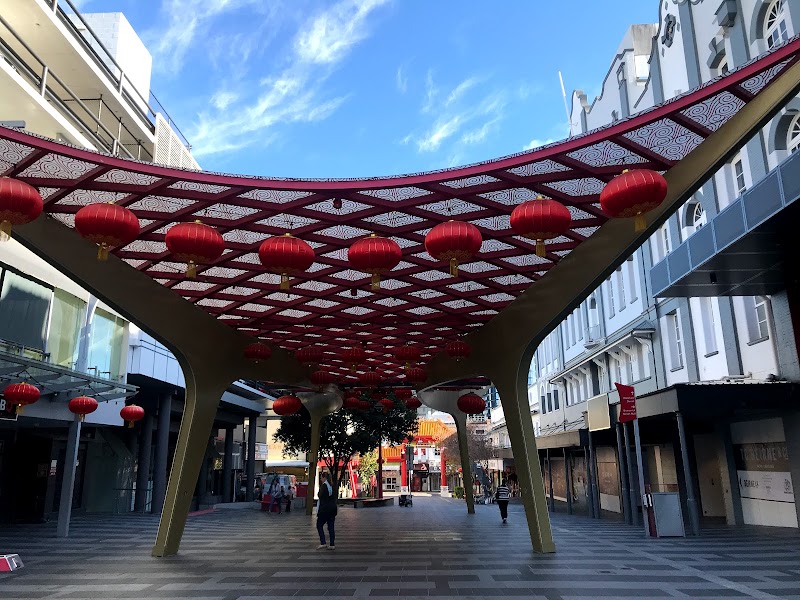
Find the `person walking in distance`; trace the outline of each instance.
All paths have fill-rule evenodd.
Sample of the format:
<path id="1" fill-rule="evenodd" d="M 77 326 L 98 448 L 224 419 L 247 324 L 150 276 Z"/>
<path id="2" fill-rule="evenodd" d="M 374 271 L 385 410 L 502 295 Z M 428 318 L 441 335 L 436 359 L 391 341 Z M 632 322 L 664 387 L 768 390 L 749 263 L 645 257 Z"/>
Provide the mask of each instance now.
<path id="1" fill-rule="evenodd" d="M 288 490 L 286 494 L 286 513 L 290 513 L 291 511 L 292 500 L 294 496 L 295 492 L 295 487 L 290 484 Z"/>
<path id="2" fill-rule="evenodd" d="M 337 512 L 337 499 L 332 486 L 328 480 L 328 475 L 324 472 L 320 474 L 320 483 L 318 496 L 317 515 L 317 521 L 316 525 L 320 540 L 320 544 L 317 549 L 319 550 L 327 548 L 335 549 L 335 519 Z M 328 532 L 330 539 L 330 546 L 327 545 L 325 535 L 323 528 L 327 524 Z"/>
<path id="3" fill-rule="evenodd" d="M 511 495 L 505 479 L 503 479 L 500 486 L 496 489 L 495 497 L 498 503 L 503 524 L 507 523 L 508 511 L 508 506 Z"/>

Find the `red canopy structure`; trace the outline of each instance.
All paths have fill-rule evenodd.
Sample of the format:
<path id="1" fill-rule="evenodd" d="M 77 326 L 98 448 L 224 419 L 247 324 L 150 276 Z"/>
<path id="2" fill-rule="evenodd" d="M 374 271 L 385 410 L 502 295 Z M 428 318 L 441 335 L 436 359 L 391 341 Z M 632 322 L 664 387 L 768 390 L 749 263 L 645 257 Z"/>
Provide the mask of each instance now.
<path id="1" fill-rule="evenodd" d="M 531 495 L 525 509 L 536 549 L 552 551 L 524 380 L 518 375 L 540 340 L 610 272 L 800 89 L 800 39 L 794 38 L 771 52 L 697 89 L 615 124 L 531 151 L 456 169 L 368 179 L 280 179 L 188 171 L 103 155 L 0 127 L 0 174 L 35 185 L 43 195 L 46 218 L 14 228 L 14 236 L 155 335 L 177 354 L 187 376 L 187 406 L 154 555 L 176 553 L 200 462 L 224 379 L 240 376 L 296 384 L 309 376 L 286 351 L 315 346 L 324 350 L 320 365 L 345 383 L 357 381 L 358 374 L 376 367 L 388 384 L 403 380 L 403 364 L 394 357 L 396 347 L 409 342 L 421 347 L 431 386 L 482 375 L 492 377 L 503 401 L 521 482 Z M 670 187 L 666 201 L 650 216 L 648 230 L 634 234 L 632 223 L 607 222 L 598 200 L 604 185 L 626 168 L 645 168 L 664 173 Z M 137 240 L 112 252 L 124 262 L 93 263 L 96 249 L 71 230 L 76 212 L 87 204 L 112 201 L 133 211 L 142 226 Z M 536 256 L 535 241 L 514 235 L 508 220 L 515 206 L 540 195 L 553 198 L 569 208 L 573 223 L 565 235 L 547 242 L 544 257 Z M 196 279 L 186 279 L 185 265 L 170 254 L 164 240 L 171 226 L 197 220 L 216 229 L 225 240 L 225 252 L 212 264 L 198 266 Z M 484 241 L 479 253 L 452 277 L 447 262 L 434 260 L 424 249 L 425 234 L 436 225 L 453 218 L 476 225 Z M 266 272 L 257 254 L 264 239 L 289 233 L 313 246 L 316 260 L 308 271 L 292 274 L 291 289 L 279 290 L 281 274 Z M 403 253 L 399 265 L 381 276 L 380 289 L 370 290 L 370 275 L 351 268 L 346 255 L 352 243 L 373 233 L 396 241 Z M 258 364 L 244 360 L 244 346 L 255 341 L 241 334 L 273 344 L 273 357 Z M 465 333 L 474 352 L 459 363 L 442 354 L 446 342 Z M 366 359 L 354 374 L 343 360 L 344 349 L 365 341 Z"/>

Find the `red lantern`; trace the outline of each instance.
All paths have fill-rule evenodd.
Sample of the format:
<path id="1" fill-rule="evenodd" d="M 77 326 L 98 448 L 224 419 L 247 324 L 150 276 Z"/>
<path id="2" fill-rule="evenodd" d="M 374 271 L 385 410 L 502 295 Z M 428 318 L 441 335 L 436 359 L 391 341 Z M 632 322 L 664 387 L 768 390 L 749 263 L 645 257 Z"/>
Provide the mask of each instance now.
<path id="1" fill-rule="evenodd" d="M 165 237 L 166 246 L 176 260 L 187 263 L 186 277 L 195 279 L 198 265 L 211 263 L 218 259 L 224 252 L 224 240 L 217 230 L 198 221 L 191 223 L 179 223 L 168 230 Z"/>
<path id="2" fill-rule="evenodd" d="M 246 359 L 256 362 L 269 360 L 272 355 L 272 349 L 268 346 L 260 342 L 256 342 L 247 345 L 244 350 L 244 355 Z"/>
<path id="3" fill-rule="evenodd" d="M 26 382 L 7 385 L 3 391 L 3 395 L 6 401 L 10 405 L 16 405 L 16 414 L 21 414 L 25 406 L 32 404 L 39 400 L 40 396 L 40 390 L 35 386 Z"/>
<path id="4" fill-rule="evenodd" d="M 133 212 L 128 209 L 113 203 L 101 203 L 84 206 L 76 213 L 74 222 L 75 228 L 81 236 L 99 245 L 97 256 L 98 260 L 105 261 L 108 257 L 109 248 L 121 247 L 130 243 L 136 239 L 140 231 L 139 221 Z"/>
<path id="5" fill-rule="evenodd" d="M 395 397 L 399 400 L 409 400 L 413 395 L 413 390 L 406 388 L 399 388 L 394 390 Z"/>
<path id="6" fill-rule="evenodd" d="M 43 200 L 38 191 L 27 183 L 7 177 L 0 177 L 0 241 L 5 241 L 10 237 L 12 226 L 25 224 L 35 220 L 43 211 Z"/>
<path id="7" fill-rule="evenodd" d="M 321 348 L 314 346 L 308 346 L 300 349 L 295 352 L 295 357 L 298 362 L 305 365 L 318 363 L 322 360 L 323 352 Z"/>
<path id="8" fill-rule="evenodd" d="M 445 351 L 447 355 L 457 361 L 468 358 L 471 353 L 471 346 L 465 341 L 461 339 L 457 339 L 449 342 L 445 345 Z"/>
<path id="9" fill-rule="evenodd" d="M 93 398 L 85 396 L 80 396 L 69 400 L 68 407 L 69 411 L 80 416 L 80 420 L 84 422 L 85 415 L 95 412 L 100 404 Z"/>
<path id="10" fill-rule="evenodd" d="M 396 349 L 394 355 L 397 361 L 404 363 L 406 367 L 410 367 L 411 363 L 418 362 L 421 357 L 421 352 L 419 348 L 413 345 L 407 344 L 408 345 L 401 346 Z"/>
<path id="11" fill-rule="evenodd" d="M 366 353 L 362 346 L 352 346 L 344 350 L 342 357 L 344 362 L 349 367 L 351 371 L 355 371 L 359 364 L 363 363 L 366 359 Z"/>
<path id="12" fill-rule="evenodd" d="M 458 473 L 461 474 L 463 473 L 463 470 L 460 466 L 457 470 Z"/>
<path id="13" fill-rule="evenodd" d="M 450 274 L 454 277 L 458 275 L 458 264 L 469 260 L 480 251 L 483 239 L 480 232 L 476 226 L 468 223 L 453 220 L 437 225 L 425 236 L 425 247 L 428 253 L 436 260 L 449 261 L 450 265 Z"/>
<path id="14" fill-rule="evenodd" d="M 458 408 L 463 412 L 470 415 L 480 414 L 484 412 L 486 408 L 486 404 L 483 398 L 474 393 L 468 393 L 463 395 L 458 399 L 457 404 Z"/>
<path id="15" fill-rule="evenodd" d="M 646 221 L 643 215 L 659 206 L 666 197 L 668 187 L 665 178 L 658 172 L 646 169 L 636 169 L 624 171 L 605 186 L 600 195 L 600 202 L 603 210 L 612 217 L 619 218 L 627 218 L 634 217 L 635 231 L 643 231 L 646 227 Z"/>
<path id="16" fill-rule="evenodd" d="M 352 397 L 346 397 L 343 402 L 343 408 L 350 410 L 361 410 L 361 402 L 358 398 L 350 396 Z"/>
<path id="17" fill-rule="evenodd" d="M 137 405 L 129 405 L 122 408 L 120 412 L 120 416 L 127 424 L 128 428 L 132 428 L 135 422 L 139 421 L 145 416 L 145 412 L 143 408 Z"/>
<path id="18" fill-rule="evenodd" d="M 284 395 L 274 400 L 273 405 L 273 411 L 280 416 L 288 416 L 297 413 L 302 407 L 302 403 L 300 399 L 293 395 Z"/>
<path id="19" fill-rule="evenodd" d="M 419 409 L 422 405 L 421 401 L 416 397 L 410 397 L 406 402 L 406 408 L 410 410 L 415 410 Z"/>
<path id="20" fill-rule="evenodd" d="M 324 370 L 319 370 L 314 372 L 310 375 L 310 379 L 311 383 L 321 388 L 327 385 L 329 385 L 335 382 L 335 376 L 329 372 Z"/>
<path id="21" fill-rule="evenodd" d="M 392 409 L 394 406 L 394 402 L 391 400 L 387 398 L 382 398 L 384 399 L 379 400 L 379 404 L 383 406 L 383 412 L 385 413 Z"/>
<path id="22" fill-rule="evenodd" d="M 374 388 L 381 384 L 383 380 L 383 376 L 379 373 L 375 371 L 370 371 L 363 373 L 359 374 L 358 378 L 360 383 L 364 386 L 370 388 Z"/>
<path id="23" fill-rule="evenodd" d="M 427 380 L 428 375 L 425 369 L 418 367 L 412 367 L 407 370 L 405 377 L 409 382 L 418 384 L 423 383 Z"/>
<path id="24" fill-rule="evenodd" d="M 280 290 L 289 290 L 289 275 L 305 272 L 312 266 L 315 256 L 313 248 L 306 242 L 294 237 L 290 233 L 286 233 L 282 236 L 276 236 L 269 238 L 262 243 L 258 250 L 259 258 L 266 269 L 281 275 Z"/>
<path id="25" fill-rule="evenodd" d="M 555 200 L 544 198 L 539 198 L 519 204 L 513 211 L 510 218 L 510 224 L 512 229 L 516 234 L 536 241 L 536 256 L 545 257 L 545 248 L 544 241 L 559 237 L 568 231 L 572 220 L 570 211 L 563 205 Z"/>
<path id="26" fill-rule="evenodd" d="M 381 389 L 375 389 L 371 391 L 370 395 L 372 400 L 378 400 L 386 397 L 386 393 L 385 390 Z"/>
<path id="27" fill-rule="evenodd" d="M 364 400 L 360 400 L 360 410 L 365 411 L 369 410 L 372 406 L 370 402 Z"/>
<path id="28" fill-rule="evenodd" d="M 371 290 L 377 290 L 380 286 L 380 276 L 390 271 L 399 264 L 402 254 L 400 246 L 393 240 L 372 234 L 370 236 L 357 241 L 351 245 L 348 251 L 348 259 L 351 265 L 355 269 L 372 275 L 371 284 Z"/>

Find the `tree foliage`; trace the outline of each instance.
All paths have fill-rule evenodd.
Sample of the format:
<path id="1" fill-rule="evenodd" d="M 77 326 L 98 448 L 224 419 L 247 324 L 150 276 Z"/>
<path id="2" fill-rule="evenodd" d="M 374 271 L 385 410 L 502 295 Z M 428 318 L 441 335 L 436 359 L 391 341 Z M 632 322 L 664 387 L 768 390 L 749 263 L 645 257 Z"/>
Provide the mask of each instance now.
<path id="1" fill-rule="evenodd" d="M 378 453 L 376 449 L 369 452 L 360 454 L 359 466 L 357 470 L 362 485 L 369 485 L 372 477 L 376 474 L 378 467 Z"/>
<path id="2" fill-rule="evenodd" d="M 366 454 L 377 447 L 382 440 L 392 446 L 403 443 L 406 439 L 411 440 L 417 429 L 417 410 L 408 410 L 403 402 L 397 400 L 391 391 L 385 396 L 393 401 L 393 407 L 384 413 L 382 404 L 373 403 L 372 408 L 364 411 L 342 409 L 323 418 L 321 422 L 321 433 L 319 459 L 324 461 L 331 475 L 332 484 L 336 489 L 345 475 L 348 462 L 357 454 Z M 305 454 L 310 450 L 311 434 L 311 421 L 309 412 L 304 408 L 296 414 L 282 417 L 280 426 L 274 436 L 275 440 L 283 443 L 287 454 Z M 370 397 L 366 393 L 361 396 L 362 400 L 370 401 Z"/>
<path id="3" fill-rule="evenodd" d="M 473 428 L 467 426 L 467 444 L 470 460 L 474 463 L 481 465 L 484 470 L 488 470 L 489 460 L 499 457 L 498 448 L 494 445 L 488 436 L 481 434 L 476 434 Z M 445 453 L 445 459 L 448 466 L 454 471 L 460 467 L 467 472 L 471 470 L 461 464 L 461 458 L 457 434 L 455 430 L 440 442 L 440 447 Z"/>

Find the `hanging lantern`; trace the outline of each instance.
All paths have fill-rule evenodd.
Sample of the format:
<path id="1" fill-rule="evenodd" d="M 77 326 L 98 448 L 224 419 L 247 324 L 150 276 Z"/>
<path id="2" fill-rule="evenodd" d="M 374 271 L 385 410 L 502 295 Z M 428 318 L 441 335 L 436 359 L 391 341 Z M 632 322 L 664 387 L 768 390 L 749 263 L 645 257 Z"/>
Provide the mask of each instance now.
<path id="1" fill-rule="evenodd" d="M 310 379 L 311 383 L 321 388 L 327 385 L 329 385 L 335 382 L 335 376 L 329 372 L 324 370 L 319 370 L 314 372 L 310 375 Z"/>
<path id="2" fill-rule="evenodd" d="M 422 405 L 421 401 L 416 397 L 412 397 L 405 401 L 407 409 L 411 410 L 415 410 L 419 409 Z"/>
<path id="3" fill-rule="evenodd" d="M 11 232 L 12 226 L 25 224 L 34 220 L 42 213 L 43 207 L 42 197 L 36 189 L 28 184 L 19 180 L 7 177 L 0 177 L 0 241 L 8 240 Z"/>
<path id="4" fill-rule="evenodd" d="M 545 246 L 544 241 L 556 238 L 563 235 L 569 230 L 572 219 L 570 211 L 558 201 L 546 198 L 539 198 L 519 204 L 513 211 L 510 218 L 510 226 L 517 235 L 536 241 L 536 256 L 545 257 Z"/>
<path id="5" fill-rule="evenodd" d="M 211 263 L 218 259 L 224 252 L 224 240 L 217 230 L 197 220 L 192 223 L 179 223 L 168 230 L 165 237 L 166 246 L 176 260 L 187 263 L 186 276 L 191 279 L 196 277 L 198 264 L 206 264 Z"/>
<path id="6" fill-rule="evenodd" d="M 95 412 L 100 404 L 93 398 L 85 396 L 80 396 L 69 400 L 68 407 L 69 411 L 80 416 L 80 421 L 84 421 L 86 415 Z"/>
<path id="7" fill-rule="evenodd" d="M 460 466 L 457 470 L 458 473 L 461 474 L 463 473 L 463 470 Z"/>
<path id="8" fill-rule="evenodd" d="M 379 400 L 379 404 L 383 407 L 383 412 L 386 413 L 394 407 L 394 402 L 391 400 L 387 398 L 382 398 L 384 399 Z"/>
<path id="9" fill-rule="evenodd" d="M 127 208 L 111 203 L 100 203 L 85 206 L 76 213 L 74 222 L 75 228 L 81 236 L 99 245 L 97 259 L 103 261 L 107 260 L 109 249 L 124 246 L 134 241 L 140 233 L 140 224 L 134 213 Z"/>
<path id="10" fill-rule="evenodd" d="M 25 406 L 32 404 L 39 400 L 40 396 L 40 390 L 35 386 L 26 382 L 9 384 L 3 391 L 3 396 L 9 405 L 16 405 L 16 414 L 21 414 Z"/>
<path id="11" fill-rule="evenodd" d="M 304 365 L 315 364 L 319 363 L 322 360 L 323 352 L 321 348 L 314 346 L 308 346 L 300 349 L 295 352 L 295 357 L 297 361 Z"/>
<path id="12" fill-rule="evenodd" d="M 348 251 L 348 259 L 351 265 L 355 269 L 372 275 L 371 284 L 371 289 L 376 290 L 380 288 L 380 276 L 390 271 L 399 264 L 402 254 L 400 247 L 394 240 L 372 234 L 368 237 L 363 238 L 352 244 Z"/>
<path id="13" fill-rule="evenodd" d="M 600 201 L 603 211 L 610 216 L 616 218 L 634 218 L 635 232 L 643 231 L 647 228 L 644 214 L 658 207 L 666 197 L 668 187 L 665 178 L 658 172 L 646 169 L 635 169 L 624 171 L 605 186 L 600 195 Z"/>
<path id="14" fill-rule="evenodd" d="M 480 232 L 476 226 L 469 223 L 452 220 L 435 226 L 425 237 L 425 247 L 427 251 L 435 260 L 444 261 L 449 261 L 450 273 L 454 277 L 458 275 L 458 265 L 472 259 L 480 250 L 483 240 Z"/>
<path id="15" fill-rule="evenodd" d="M 374 388 L 381 384 L 383 380 L 383 376 L 379 373 L 375 371 L 367 371 L 367 372 L 359 374 L 358 378 L 360 383 L 364 386 L 368 388 Z"/>
<path id="16" fill-rule="evenodd" d="M 268 346 L 260 342 L 256 342 L 247 345 L 244 350 L 244 355 L 246 359 L 251 360 L 257 363 L 260 361 L 265 361 L 270 359 L 272 355 L 272 349 Z"/>
<path id="17" fill-rule="evenodd" d="M 267 239 L 260 246 L 258 252 L 261 263 L 268 271 L 281 275 L 280 290 L 289 290 L 289 276 L 307 271 L 313 264 L 315 257 L 314 249 L 306 242 L 294 237 L 288 232 L 281 236 L 275 236 Z"/>
<path id="18" fill-rule="evenodd" d="M 360 410 L 365 411 L 370 410 L 372 406 L 370 402 L 365 400 L 360 400 Z"/>
<path id="19" fill-rule="evenodd" d="M 143 408 L 137 405 L 132 404 L 124 407 L 121 409 L 120 414 L 121 418 L 127 423 L 128 428 L 132 428 L 135 422 L 139 421 L 145 416 L 145 412 Z"/>
<path id="20" fill-rule="evenodd" d="M 406 388 L 399 388 L 394 390 L 395 397 L 399 400 L 409 400 L 413 395 L 413 390 Z"/>
<path id="21" fill-rule="evenodd" d="M 297 413 L 302 407 L 302 403 L 300 399 L 293 395 L 284 395 L 274 400 L 273 405 L 273 411 L 280 416 L 288 416 Z"/>
<path id="22" fill-rule="evenodd" d="M 407 343 L 406 345 L 398 347 L 395 351 L 394 355 L 397 361 L 403 363 L 407 369 L 412 363 L 419 362 L 421 355 L 421 350 L 416 346 Z"/>
<path id="23" fill-rule="evenodd" d="M 351 397 L 346 397 L 343 401 L 343 408 L 349 410 L 361 410 L 361 402 L 358 398 L 350 396 Z"/>
<path id="24" fill-rule="evenodd" d="M 386 397 L 386 393 L 385 390 L 381 389 L 375 389 L 371 391 L 370 396 L 372 400 L 379 400 Z"/>
<path id="25" fill-rule="evenodd" d="M 457 405 L 460 410 L 469 415 L 482 414 L 486 409 L 486 404 L 483 398 L 474 393 L 467 393 L 458 398 Z"/>
<path id="26" fill-rule="evenodd" d="M 345 349 L 342 355 L 342 358 L 345 364 L 349 367 L 351 371 L 355 371 L 360 364 L 366 361 L 366 353 L 363 347 L 359 345 L 357 345 Z"/>
<path id="27" fill-rule="evenodd" d="M 414 383 L 424 383 L 427 379 L 428 375 L 425 369 L 418 367 L 414 367 L 407 369 L 405 377 L 409 382 Z"/>
<path id="28" fill-rule="evenodd" d="M 457 361 L 468 358 L 471 353 L 471 345 L 460 338 L 445 344 L 445 352 L 449 357 L 454 359 Z"/>

